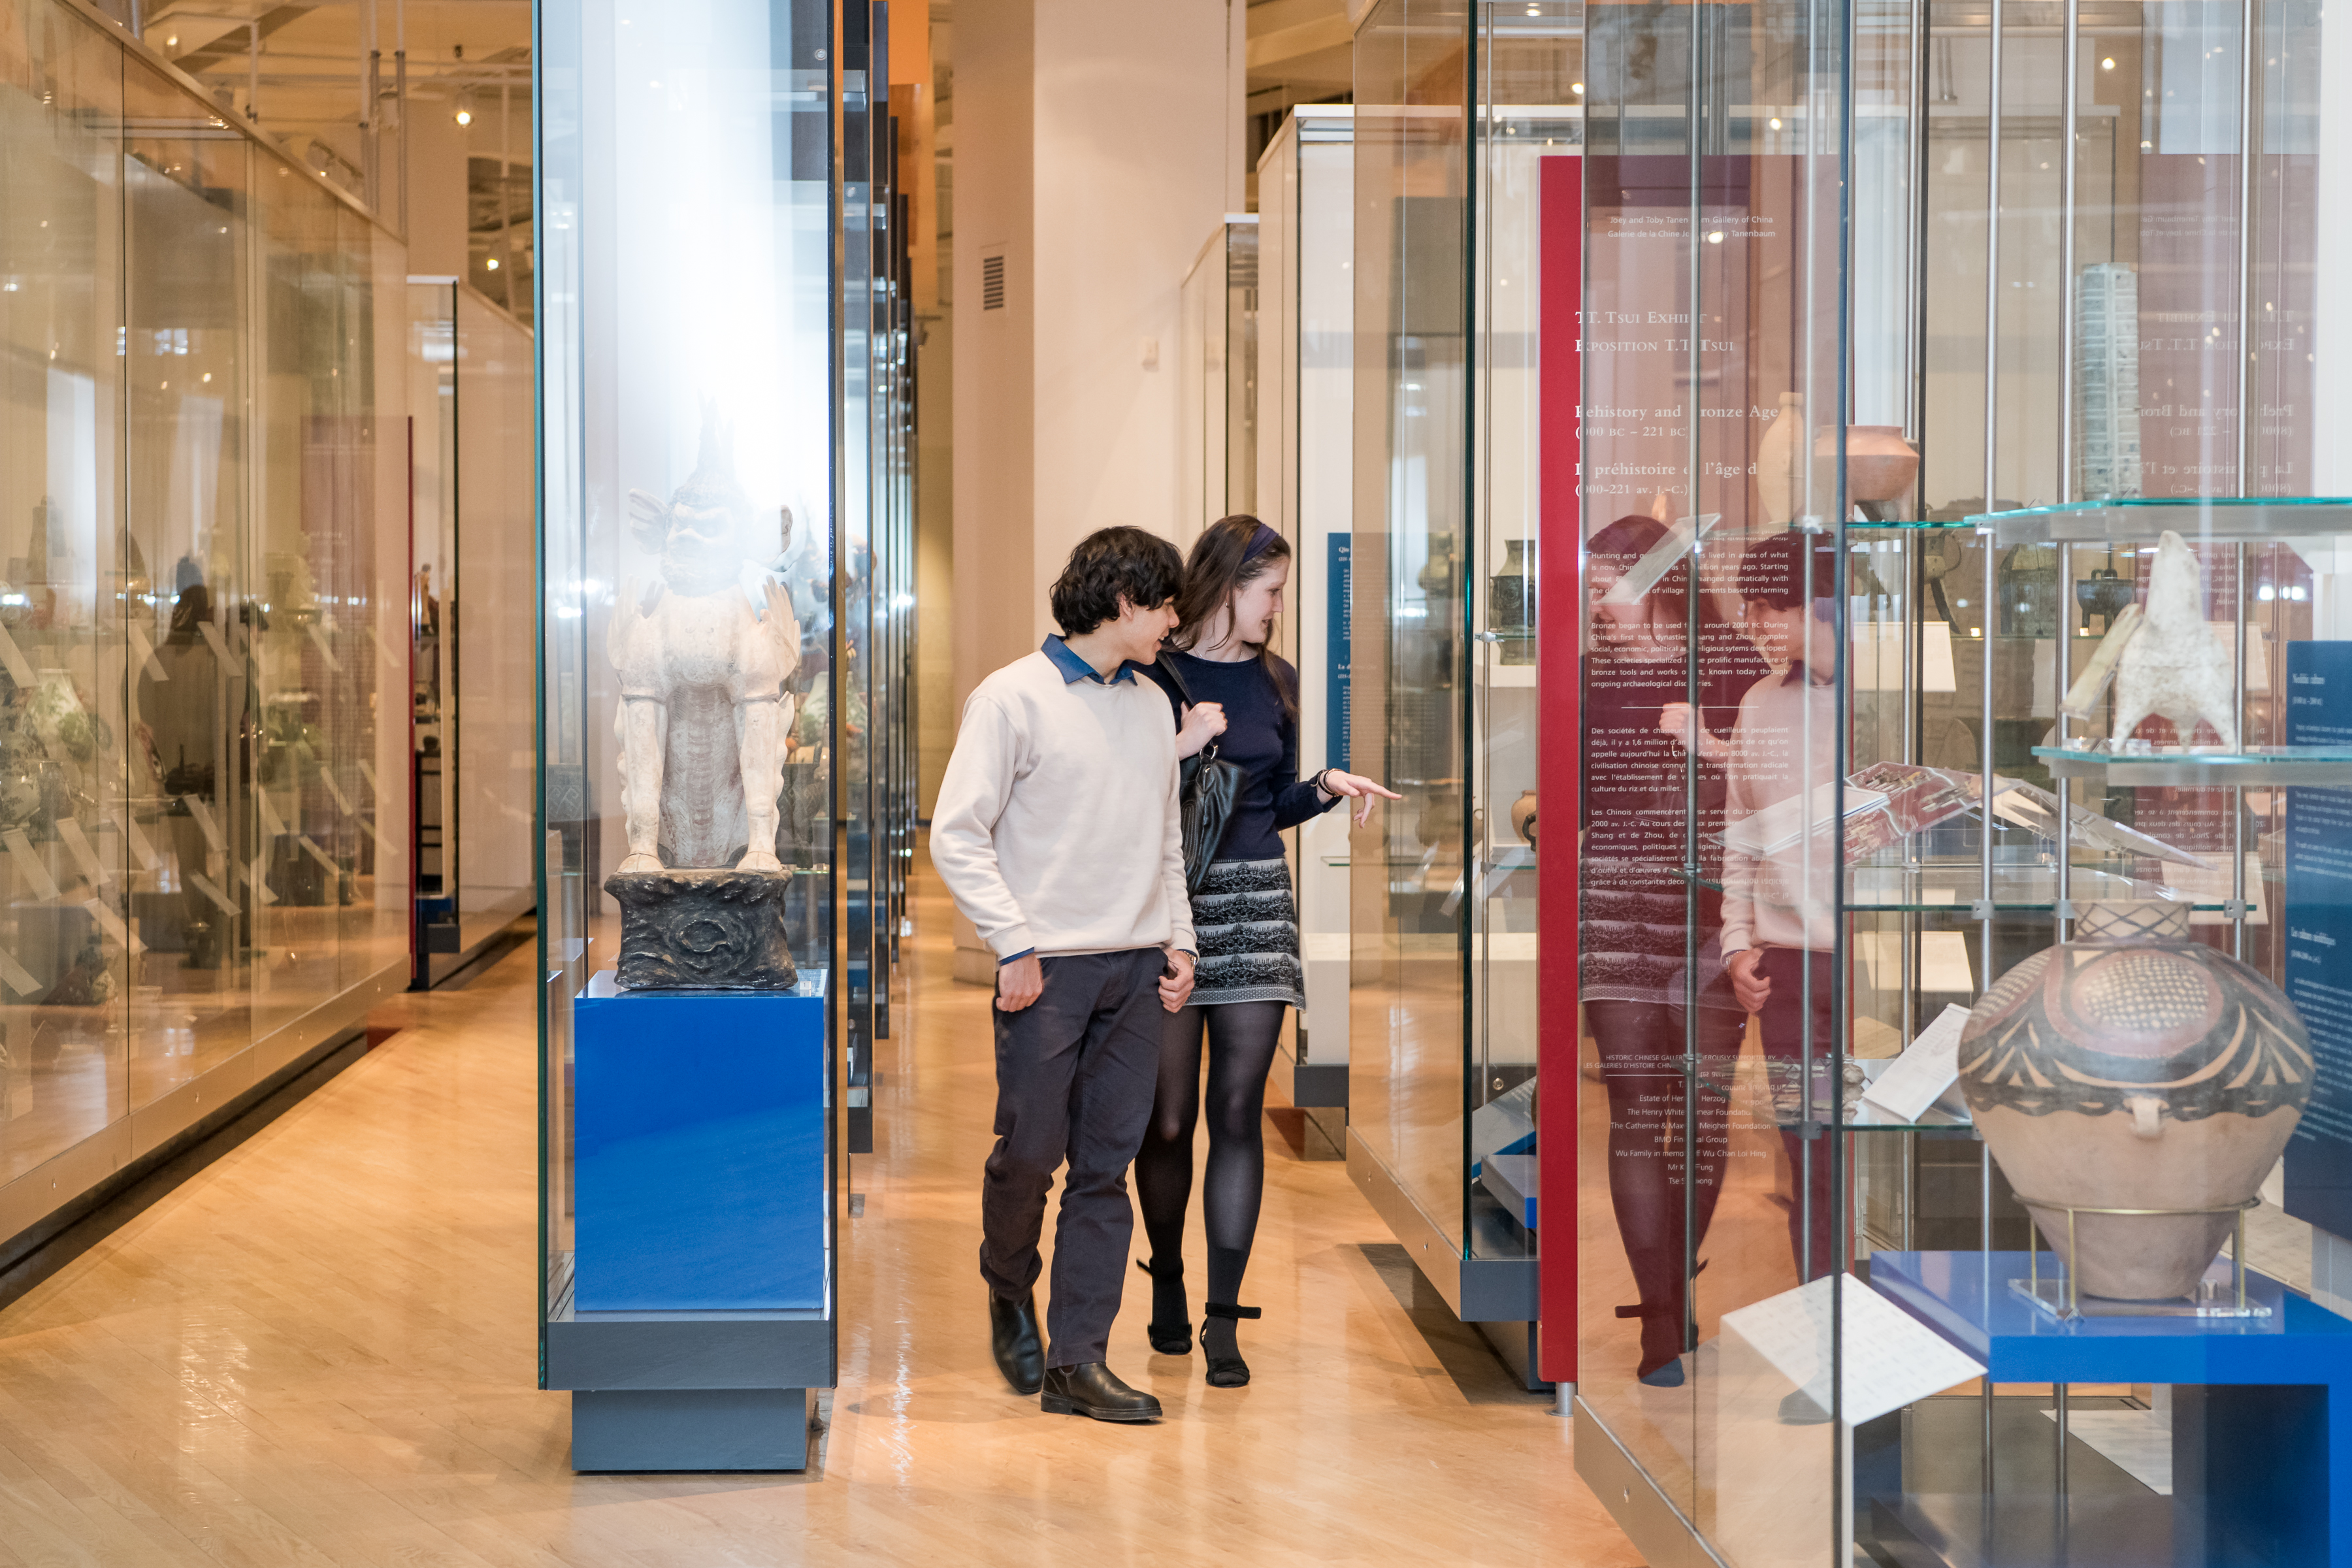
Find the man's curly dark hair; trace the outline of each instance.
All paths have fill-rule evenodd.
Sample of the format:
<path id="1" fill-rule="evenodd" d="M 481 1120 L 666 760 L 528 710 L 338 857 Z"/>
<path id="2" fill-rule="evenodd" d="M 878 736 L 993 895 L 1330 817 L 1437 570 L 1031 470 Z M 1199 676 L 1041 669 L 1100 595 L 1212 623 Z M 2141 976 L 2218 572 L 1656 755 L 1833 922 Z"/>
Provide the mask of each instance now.
<path id="1" fill-rule="evenodd" d="M 1183 560 L 1173 543 L 1139 527 L 1118 526 L 1098 530 L 1077 543 L 1051 591 L 1051 611 L 1066 637 L 1083 636 L 1118 617 L 1121 596 L 1139 608 L 1154 608 L 1174 600 L 1183 582 Z"/>

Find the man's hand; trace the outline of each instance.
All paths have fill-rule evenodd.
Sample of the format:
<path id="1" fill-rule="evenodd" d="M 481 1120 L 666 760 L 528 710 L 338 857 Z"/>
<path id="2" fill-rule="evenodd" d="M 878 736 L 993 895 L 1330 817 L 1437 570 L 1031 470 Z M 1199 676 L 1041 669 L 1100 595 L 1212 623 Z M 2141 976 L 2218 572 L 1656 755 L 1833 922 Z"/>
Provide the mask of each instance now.
<path id="1" fill-rule="evenodd" d="M 1731 977 L 1735 997 L 1748 1014 L 1759 1014 L 1771 994 L 1771 982 L 1760 973 L 1761 948 L 1750 947 L 1732 954 L 1726 962 L 1726 968 Z"/>
<path id="2" fill-rule="evenodd" d="M 1165 950 L 1167 961 L 1158 989 L 1165 1010 L 1172 1014 L 1181 1010 L 1187 1003 L 1194 984 L 1194 960 L 1192 955 L 1171 948 Z"/>
<path id="3" fill-rule="evenodd" d="M 1033 953 L 999 966 L 997 973 L 997 994 L 995 1004 L 998 1010 L 1010 1013 L 1024 1010 L 1034 1003 L 1043 993 L 1042 961 Z"/>

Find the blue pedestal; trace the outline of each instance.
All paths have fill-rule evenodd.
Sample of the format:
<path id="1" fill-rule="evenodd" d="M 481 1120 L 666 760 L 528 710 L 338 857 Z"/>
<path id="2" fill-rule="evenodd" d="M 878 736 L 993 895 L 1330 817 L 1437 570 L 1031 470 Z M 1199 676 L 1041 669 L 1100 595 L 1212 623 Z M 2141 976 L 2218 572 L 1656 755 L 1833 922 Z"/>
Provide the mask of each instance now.
<path id="1" fill-rule="evenodd" d="M 619 992 L 609 972 L 598 974 L 574 1005 L 574 1302 L 580 1312 L 815 1310 L 826 1304 L 825 1012 L 821 976 L 805 977 L 798 993 Z"/>
<path id="2" fill-rule="evenodd" d="M 2250 1270 L 2248 1298 L 2272 1308 L 2266 1319 L 2091 1318 L 2061 1322 L 2039 1311 L 2008 1288 L 2029 1273 L 2027 1253 L 1884 1253 L 1870 1258 L 1871 1286 L 1987 1367 L 1994 1383 L 2129 1383 L 2174 1384 L 2174 1493 L 2169 1500 L 2168 1562 L 2179 1568 L 2237 1568 L 2241 1564 L 2352 1566 L 2352 1324 Z M 2099 1534 L 2076 1521 L 2067 1555 L 2034 1561 L 2098 1563 Z M 2055 1260 L 2043 1254 L 2042 1273 L 2055 1271 Z M 2163 1510 L 2167 1500 L 2150 1497 L 2147 1509 Z"/>

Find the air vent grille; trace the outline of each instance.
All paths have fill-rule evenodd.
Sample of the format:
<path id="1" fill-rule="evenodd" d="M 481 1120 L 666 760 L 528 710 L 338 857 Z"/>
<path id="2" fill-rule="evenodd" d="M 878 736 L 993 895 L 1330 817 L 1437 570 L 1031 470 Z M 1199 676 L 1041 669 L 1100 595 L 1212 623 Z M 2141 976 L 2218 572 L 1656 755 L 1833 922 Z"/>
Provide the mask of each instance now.
<path id="1" fill-rule="evenodd" d="M 984 310 L 1002 310 L 1005 303 L 1005 257 L 1002 254 L 984 256 L 982 259 L 982 306 Z"/>

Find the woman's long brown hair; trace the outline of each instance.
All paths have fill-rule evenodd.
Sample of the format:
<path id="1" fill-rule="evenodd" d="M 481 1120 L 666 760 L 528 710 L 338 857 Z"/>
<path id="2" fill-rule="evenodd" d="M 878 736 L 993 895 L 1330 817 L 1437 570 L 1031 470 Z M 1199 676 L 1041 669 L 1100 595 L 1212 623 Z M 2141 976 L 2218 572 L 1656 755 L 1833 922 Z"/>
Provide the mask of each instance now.
<path id="1" fill-rule="evenodd" d="M 1271 569 L 1292 559 L 1290 546 L 1277 534 L 1267 547 L 1254 557 L 1247 552 L 1263 524 L 1255 516 L 1237 514 L 1221 519 L 1205 530 L 1192 547 L 1176 605 L 1181 624 L 1168 640 L 1171 646 L 1191 652 L 1211 620 L 1232 604 L 1234 593 Z M 1286 718 L 1297 718 L 1297 698 L 1267 644 L 1244 644 L 1252 648 L 1276 689 Z"/>

